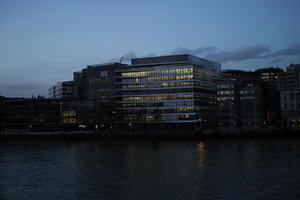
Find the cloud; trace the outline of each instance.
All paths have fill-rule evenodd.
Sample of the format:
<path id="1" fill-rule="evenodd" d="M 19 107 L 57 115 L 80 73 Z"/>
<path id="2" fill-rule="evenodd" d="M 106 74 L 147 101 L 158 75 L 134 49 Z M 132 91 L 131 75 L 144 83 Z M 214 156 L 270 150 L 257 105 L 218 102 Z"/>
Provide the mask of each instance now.
<path id="1" fill-rule="evenodd" d="M 278 58 L 276 59 L 275 59 L 269 62 L 270 64 L 274 64 L 282 61 L 284 59 Z"/>
<path id="2" fill-rule="evenodd" d="M 206 58 L 214 61 L 224 63 L 228 61 L 240 61 L 250 59 L 261 58 L 263 55 L 264 54 L 270 51 L 270 47 L 265 45 L 257 45 L 255 46 L 251 46 L 243 47 L 239 49 L 231 51 L 222 51 L 206 55 Z"/>
<path id="3" fill-rule="evenodd" d="M 269 54 L 268 54 L 263 57 L 273 57 L 284 56 L 295 55 L 299 55 L 300 53 L 300 43 L 296 43 L 289 45 L 287 48 L 279 50 Z"/>
<path id="4" fill-rule="evenodd" d="M 216 52 L 217 50 L 217 48 L 213 46 L 208 46 L 204 47 L 200 47 L 195 49 L 189 49 L 181 47 L 176 48 L 174 51 L 170 52 L 171 55 L 182 54 L 188 54 L 199 55 L 205 53 L 209 53 Z"/>
<path id="5" fill-rule="evenodd" d="M 203 57 L 210 60 L 221 63 L 225 63 L 231 61 L 240 61 L 254 59 L 261 59 L 273 57 L 274 58 L 278 58 L 269 62 L 272 64 L 282 61 L 282 59 L 277 57 L 281 56 L 296 55 L 300 55 L 300 43 L 295 43 L 290 45 L 286 48 L 276 51 L 271 51 L 270 46 L 266 45 L 258 45 L 242 47 L 231 51 L 222 50 L 218 50 L 215 46 L 209 46 L 199 47 L 194 49 L 190 49 L 182 47 L 179 47 L 169 53 L 169 55 L 184 54 L 190 54 Z M 122 62 L 126 63 L 130 63 L 131 59 L 139 57 L 132 51 L 122 56 Z M 142 57 L 150 57 L 157 56 L 156 54 L 148 54 Z M 110 59 L 110 62 L 119 62 L 121 59 Z"/>
<path id="6" fill-rule="evenodd" d="M 221 63 L 225 63 L 229 61 L 240 61 L 252 59 L 262 59 L 272 57 L 277 58 L 275 57 L 283 56 L 296 55 L 300 55 L 300 43 L 295 43 L 290 45 L 286 48 L 276 51 L 272 52 L 270 46 L 266 45 L 260 45 L 248 46 L 240 48 L 235 50 L 229 51 L 218 51 L 217 47 L 211 46 L 201 47 L 193 49 L 189 49 L 181 47 L 176 49 L 170 53 L 171 55 L 176 54 L 186 54 L 199 55 L 204 54 L 204 57 L 210 60 Z M 282 61 L 281 57 L 271 61 L 272 64 Z"/>

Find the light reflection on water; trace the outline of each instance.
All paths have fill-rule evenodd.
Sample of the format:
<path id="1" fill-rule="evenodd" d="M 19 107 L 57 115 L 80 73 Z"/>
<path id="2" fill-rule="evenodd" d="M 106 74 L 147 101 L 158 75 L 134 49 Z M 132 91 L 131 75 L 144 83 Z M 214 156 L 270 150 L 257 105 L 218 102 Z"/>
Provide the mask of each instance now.
<path id="1" fill-rule="evenodd" d="M 206 159 L 205 154 L 205 146 L 204 142 L 198 142 L 196 145 L 196 153 L 197 157 L 198 165 L 200 169 L 205 167 L 206 166 L 205 159 Z"/>
<path id="2" fill-rule="evenodd" d="M 181 142 L 177 141 L 165 142 L 136 141 L 88 142 L 12 142 L 8 143 L 0 142 L 0 199 L 114 199 L 232 199 L 297 199 L 300 195 L 300 172 L 299 168 L 300 162 L 300 140 L 252 140 L 227 140 L 222 141 L 207 141 Z"/>

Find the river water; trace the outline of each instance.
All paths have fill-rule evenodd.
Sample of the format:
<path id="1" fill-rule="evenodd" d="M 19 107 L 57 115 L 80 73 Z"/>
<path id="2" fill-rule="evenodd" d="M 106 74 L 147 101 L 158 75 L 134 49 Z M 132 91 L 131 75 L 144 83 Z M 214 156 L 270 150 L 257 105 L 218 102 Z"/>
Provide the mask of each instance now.
<path id="1" fill-rule="evenodd" d="M 245 140 L 191 141 L 162 141 L 158 142 L 144 141 L 56 142 L 28 142 L 0 142 L 0 199 L 37 199 L 41 200 L 64 199 L 145 199 L 170 199 L 174 200 L 181 199 L 263 199 L 300 199 L 300 140 L 277 140 Z"/>

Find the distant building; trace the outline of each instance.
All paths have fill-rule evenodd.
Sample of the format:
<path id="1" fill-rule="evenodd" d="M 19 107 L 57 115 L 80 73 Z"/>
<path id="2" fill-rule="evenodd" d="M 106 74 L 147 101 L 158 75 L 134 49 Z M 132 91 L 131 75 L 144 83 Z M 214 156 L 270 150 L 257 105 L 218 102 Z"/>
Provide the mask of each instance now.
<path id="1" fill-rule="evenodd" d="M 249 72 L 238 70 L 225 70 L 222 74 L 219 79 L 217 85 L 218 90 L 217 92 L 218 96 L 217 97 L 219 109 L 219 126 L 229 127 L 248 128 L 252 128 L 259 127 L 263 124 L 264 120 L 263 109 L 263 93 L 261 83 L 257 74 L 253 72 Z"/>
<path id="2" fill-rule="evenodd" d="M 73 81 L 68 81 L 64 82 L 59 82 L 55 85 L 54 86 L 49 88 L 48 91 L 48 96 L 49 98 L 58 99 L 71 99 L 73 96 Z"/>
<path id="3" fill-rule="evenodd" d="M 297 128 L 300 128 L 300 64 L 296 64 L 298 65 L 290 65 L 285 72 L 283 72 L 280 76 L 280 99 L 281 105 L 282 125 L 285 126 Z"/>
<path id="4" fill-rule="evenodd" d="M 5 108 L 4 118 L 5 124 L 5 129 L 9 131 L 55 131 L 60 129 L 60 105 L 59 100 L 51 99 L 39 98 L 35 98 L 27 99 L 19 98 L 17 99 L 9 99 L 5 100 L 4 104 Z"/>
<path id="5" fill-rule="evenodd" d="M 284 72 L 281 68 L 277 68 L 269 67 L 271 68 L 267 68 L 259 69 L 255 71 L 258 75 L 261 81 L 262 81 L 263 93 L 263 103 L 264 109 L 265 121 L 267 125 L 278 125 L 280 126 L 281 113 L 280 108 L 280 99 L 279 84 L 279 80 L 280 74 Z"/>
<path id="6" fill-rule="evenodd" d="M 300 64 L 294 65 L 295 64 L 291 64 L 291 65 L 287 67 L 286 71 L 281 74 L 280 77 L 280 90 L 288 90 L 298 88 L 300 88 Z"/>
<path id="7" fill-rule="evenodd" d="M 131 126 L 136 126 L 145 127 L 150 123 L 150 128 L 154 128 L 151 124 L 159 124 L 162 126 L 198 126 L 202 127 L 207 126 L 211 126 L 215 123 L 216 101 L 216 85 L 215 78 L 221 69 L 221 65 L 217 63 L 187 54 L 175 55 L 132 59 L 130 68 L 119 69 L 115 71 L 115 83 L 116 89 L 115 102 L 118 120 L 121 123 Z"/>

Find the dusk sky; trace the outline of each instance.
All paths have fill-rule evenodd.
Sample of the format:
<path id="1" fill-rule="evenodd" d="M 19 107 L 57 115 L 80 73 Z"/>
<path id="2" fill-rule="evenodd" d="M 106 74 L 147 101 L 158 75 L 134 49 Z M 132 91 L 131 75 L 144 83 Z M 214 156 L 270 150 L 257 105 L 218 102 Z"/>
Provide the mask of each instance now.
<path id="1" fill-rule="evenodd" d="M 126 61 L 134 57 L 188 53 L 221 63 L 223 69 L 234 69 L 253 70 L 264 67 L 277 66 L 284 68 L 292 63 L 300 63 L 300 0 L 294 0 L 181 0 L 117 1 L 113 0 L 105 1 L 97 0 L 73 1 L 55 0 L 48 1 L 38 0 L 0 0 L 0 95 L 12 97 L 29 97 L 33 95 L 47 95 L 48 87 L 59 81 L 72 80 L 74 71 L 79 71 L 87 65 L 113 61 L 117 61 L 123 56 Z"/>

